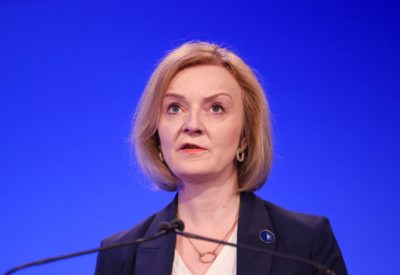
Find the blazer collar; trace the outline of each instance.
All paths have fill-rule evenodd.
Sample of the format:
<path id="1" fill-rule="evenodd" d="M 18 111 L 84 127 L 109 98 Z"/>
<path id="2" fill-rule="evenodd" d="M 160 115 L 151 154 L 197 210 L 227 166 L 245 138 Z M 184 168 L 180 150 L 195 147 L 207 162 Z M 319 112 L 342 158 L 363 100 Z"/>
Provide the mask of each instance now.
<path id="1" fill-rule="evenodd" d="M 142 244 L 137 248 L 136 257 L 135 274 L 151 274 L 170 275 L 172 272 L 173 263 L 176 241 L 176 234 L 170 233 L 153 241 L 147 242 Z M 177 196 L 176 196 L 172 203 L 156 214 L 144 236 L 145 237 L 153 236 L 159 232 L 159 226 L 162 221 L 169 221 L 176 218 L 177 200 Z"/>
<path id="2" fill-rule="evenodd" d="M 271 243 L 266 243 L 261 240 L 260 233 L 263 230 L 268 230 L 274 234 L 274 229 L 270 218 L 263 201 L 252 193 L 247 193 L 245 192 L 241 194 L 241 198 L 239 214 L 238 231 L 237 242 L 243 244 L 253 246 L 261 249 L 276 250 L 276 244 L 277 240 Z M 237 275 L 254 274 L 261 274 L 266 275 L 270 274 L 270 269 L 272 264 L 273 258 L 272 256 L 244 249 L 237 249 Z"/>
<path id="3" fill-rule="evenodd" d="M 265 243 L 261 240 L 259 235 L 261 230 L 267 230 L 274 232 L 272 223 L 263 201 L 252 193 L 241 193 L 241 197 L 239 213 L 238 230 L 237 242 L 263 249 L 276 250 L 276 241 L 269 244 Z M 172 272 L 176 241 L 176 235 L 172 233 L 153 241 L 141 244 L 137 249 L 136 259 L 135 274 L 151 274 L 170 275 Z M 256 274 L 268 275 L 272 263 L 273 257 L 268 255 L 243 249 L 237 249 L 237 275 Z M 153 220 L 144 236 L 145 237 L 151 236 L 157 234 L 159 230 L 159 224 L 164 221 L 169 221 L 176 218 L 177 200 L 177 195 L 175 199 L 165 208 L 156 214 Z"/>

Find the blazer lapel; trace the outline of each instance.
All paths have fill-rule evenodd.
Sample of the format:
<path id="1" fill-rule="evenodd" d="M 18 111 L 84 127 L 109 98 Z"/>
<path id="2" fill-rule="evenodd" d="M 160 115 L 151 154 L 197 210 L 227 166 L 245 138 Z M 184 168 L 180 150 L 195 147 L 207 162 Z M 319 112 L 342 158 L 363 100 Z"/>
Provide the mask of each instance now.
<path id="1" fill-rule="evenodd" d="M 176 235 L 172 232 L 167 235 L 155 240 L 141 244 L 137 249 L 136 259 L 135 274 L 140 275 L 144 274 L 147 275 L 151 274 L 170 275 L 172 272 L 173 261 L 176 241 Z M 159 232 L 159 224 L 164 221 L 169 221 L 176 218 L 177 197 L 175 197 L 174 201 L 156 215 L 144 236 L 145 237 L 153 236 Z"/>
<path id="2" fill-rule="evenodd" d="M 266 243 L 261 240 L 259 235 L 262 230 L 274 231 L 269 215 L 262 200 L 252 193 L 242 193 L 241 198 L 239 215 L 237 243 L 249 245 L 264 249 L 275 251 L 278 239 L 271 243 Z M 171 233 L 156 240 L 141 244 L 137 249 L 136 256 L 135 274 L 140 275 L 145 274 L 151 274 L 170 275 L 172 270 L 176 240 L 176 235 Z M 237 249 L 237 275 L 269 275 L 273 257 L 268 255 L 244 249 Z M 159 224 L 164 221 L 168 221 L 176 218 L 177 200 L 176 196 L 174 201 L 163 210 L 156 214 L 144 237 L 152 236 L 158 233 L 159 229 Z"/>
<path id="3" fill-rule="evenodd" d="M 238 231 L 238 235 L 237 242 L 240 244 L 244 244 L 263 249 L 275 251 L 276 249 L 276 244 L 277 240 L 271 243 L 265 243 L 260 238 L 260 232 L 263 230 L 268 230 L 274 233 L 274 229 L 271 220 L 262 200 L 260 199 L 252 193 L 242 193 L 241 198 L 239 214 Z M 270 270 L 274 256 L 251 251 L 246 249 L 237 249 L 237 275 L 259 274 L 265 275 L 270 274 Z"/>

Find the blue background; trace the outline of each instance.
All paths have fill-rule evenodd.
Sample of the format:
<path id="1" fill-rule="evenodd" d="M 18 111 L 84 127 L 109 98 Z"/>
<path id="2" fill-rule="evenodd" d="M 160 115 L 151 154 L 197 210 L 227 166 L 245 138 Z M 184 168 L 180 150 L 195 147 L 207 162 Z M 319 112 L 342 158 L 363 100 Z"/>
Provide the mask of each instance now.
<path id="1" fill-rule="evenodd" d="M 189 40 L 207 40 L 221 43 L 237 52 L 256 70 L 267 92 L 273 116 L 275 153 L 272 173 L 267 185 L 257 194 L 291 210 L 329 216 L 351 274 L 398 274 L 399 220 L 399 183 L 400 125 L 399 66 L 400 62 L 399 1 L 166 1 L 100 1 L 0 0 L 0 222 L 0 272 L 25 262 L 97 246 L 102 238 L 132 226 L 145 217 L 161 208 L 172 198 L 173 194 L 152 190 L 130 157 L 128 140 L 132 115 L 142 90 L 155 65 L 165 52 Z M 25 270 L 20 274 L 93 274 L 95 255 Z"/>

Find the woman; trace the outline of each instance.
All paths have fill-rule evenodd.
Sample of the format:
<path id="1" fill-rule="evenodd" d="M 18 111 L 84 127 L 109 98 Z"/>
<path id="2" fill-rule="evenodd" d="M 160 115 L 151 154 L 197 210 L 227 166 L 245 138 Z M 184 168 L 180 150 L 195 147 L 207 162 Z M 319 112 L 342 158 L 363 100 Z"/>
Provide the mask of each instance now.
<path id="1" fill-rule="evenodd" d="M 146 174 L 163 190 L 176 191 L 177 195 L 173 202 L 132 229 L 112 236 L 102 242 L 103 246 L 154 235 L 158 232 L 160 222 L 178 217 L 184 221 L 186 231 L 214 238 L 300 256 L 323 264 L 340 274 L 347 274 L 339 248 L 326 218 L 294 213 L 262 200 L 251 192 L 262 187 L 270 170 L 272 153 L 269 108 L 261 86 L 250 68 L 235 54 L 216 45 L 202 42 L 191 42 L 182 45 L 167 55 L 158 66 L 148 82 L 137 110 L 132 138 L 138 162 Z M 99 253 L 95 274 L 304 274 L 317 274 L 309 266 L 267 255 L 173 235 L 169 234 L 157 240 L 135 246 L 120 248 Z"/>

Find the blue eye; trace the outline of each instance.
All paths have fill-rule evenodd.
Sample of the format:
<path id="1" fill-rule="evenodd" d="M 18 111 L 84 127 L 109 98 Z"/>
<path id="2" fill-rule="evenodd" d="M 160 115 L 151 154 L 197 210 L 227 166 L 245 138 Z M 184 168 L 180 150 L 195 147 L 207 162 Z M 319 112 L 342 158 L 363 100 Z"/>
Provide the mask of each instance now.
<path id="1" fill-rule="evenodd" d="M 172 105 L 171 103 L 168 107 L 168 113 L 178 113 L 181 109 L 179 105 L 174 103 Z"/>
<path id="2" fill-rule="evenodd" d="M 224 108 L 219 104 L 215 104 L 211 106 L 211 108 L 212 112 L 219 113 L 223 112 L 224 110 Z"/>

